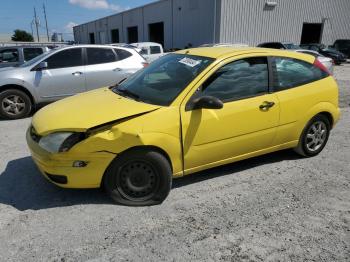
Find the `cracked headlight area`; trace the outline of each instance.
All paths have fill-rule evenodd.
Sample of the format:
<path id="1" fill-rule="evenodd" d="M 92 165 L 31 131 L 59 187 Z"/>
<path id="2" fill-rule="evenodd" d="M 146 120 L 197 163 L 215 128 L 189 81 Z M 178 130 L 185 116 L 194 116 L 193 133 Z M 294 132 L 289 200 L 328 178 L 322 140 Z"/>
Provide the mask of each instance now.
<path id="1" fill-rule="evenodd" d="M 47 151 L 53 153 L 66 152 L 70 150 L 73 146 L 86 138 L 86 134 L 85 133 L 77 132 L 57 132 L 41 137 L 39 141 L 39 146 L 46 150 Z"/>

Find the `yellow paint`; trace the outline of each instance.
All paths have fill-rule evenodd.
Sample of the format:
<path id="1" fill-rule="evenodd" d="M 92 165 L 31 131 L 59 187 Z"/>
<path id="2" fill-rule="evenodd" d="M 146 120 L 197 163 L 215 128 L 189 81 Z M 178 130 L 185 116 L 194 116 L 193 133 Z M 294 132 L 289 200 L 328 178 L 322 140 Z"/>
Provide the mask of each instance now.
<path id="1" fill-rule="evenodd" d="M 283 91 L 225 103 L 222 110 L 205 109 L 186 111 L 185 106 L 193 94 L 210 75 L 225 64 L 241 58 L 260 56 L 282 56 L 300 59 L 312 63 L 314 57 L 294 52 L 257 48 L 245 48 L 237 49 L 220 47 L 218 48 L 196 48 L 177 52 L 215 58 L 214 62 L 192 81 L 168 108 L 137 102 L 117 95 L 107 88 L 103 88 L 74 96 L 49 105 L 35 114 L 32 124 L 38 134 L 43 136 L 58 131 L 73 131 L 84 132 L 93 127 L 127 117 L 132 118 L 121 122 L 115 122 L 96 130 L 86 139 L 76 145 L 68 152 L 52 154 L 42 149 L 27 134 L 27 141 L 35 162 L 43 173 L 68 176 L 68 184 L 59 186 L 74 188 L 88 188 L 99 187 L 106 169 L 113 159 L 126 150 L 134 147 L 145 146 L 155 147 L 163 151 L 171 161 L 174 176 L 180 176 L 216 166 L 267 153 L 282 149 L 296 147 L 303 128 L 311 118 L 321 112 L 331 113 L 335 124 L 339 118 L 338 99 L 338 88 L 332 76 L 313 83 Z M 263 112 L 259 107 L 265 101 L 275 102 L 275 106 Z M 74 160 L 88 161 L 88 166 L 81 168 L 72 168 Z"/>

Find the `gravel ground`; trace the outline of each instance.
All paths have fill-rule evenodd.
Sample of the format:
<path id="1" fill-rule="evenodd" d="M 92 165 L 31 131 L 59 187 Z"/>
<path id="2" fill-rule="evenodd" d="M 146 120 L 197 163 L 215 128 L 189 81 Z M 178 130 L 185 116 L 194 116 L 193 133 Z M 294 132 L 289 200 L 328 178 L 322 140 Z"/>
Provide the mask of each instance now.
<path id="1" fill-rule="evenodd" d="M 100 190 L 66 190 L 55 187 L 42 178 L 29 156 L 25 141 L 24 134 L 31 119 L 12 121 L 0 121 L 0 261 L 350 261 L 350 108 L 350 64 L 336 67 L 335 75 L 340 86 L 342 118 L 332 133 L 326 149 L 318 156 L 310 159 L 298 158 L 293 152 L 283 151 L 225 166 L 176 180 L 168 198 L 161 206 L 134 208 L 114 205 Z"/>

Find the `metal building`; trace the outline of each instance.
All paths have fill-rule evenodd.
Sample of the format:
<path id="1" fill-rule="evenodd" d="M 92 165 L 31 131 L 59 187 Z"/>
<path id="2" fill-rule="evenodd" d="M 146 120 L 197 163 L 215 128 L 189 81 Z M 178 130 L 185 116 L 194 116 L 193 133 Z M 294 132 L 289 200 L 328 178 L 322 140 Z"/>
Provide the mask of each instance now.
<path id="1" fill-rule="evenodd" d="M 252 45 L 268 41 L 288 41 L 296 43 L 319 43 L 332 44 L 335 39 L 345 38 L 350 39 L 350 0 L 161 0 L 153 3 L 106 17 L 74 27 L 74 38 L 77 43 L 94 43 L 98 44 L 139 42 L 150 41 L 162 43 L 165 49 L 176 48 L 183 48 L 189 46 L 197 46 L 208 43 L 245 43 Z"/>

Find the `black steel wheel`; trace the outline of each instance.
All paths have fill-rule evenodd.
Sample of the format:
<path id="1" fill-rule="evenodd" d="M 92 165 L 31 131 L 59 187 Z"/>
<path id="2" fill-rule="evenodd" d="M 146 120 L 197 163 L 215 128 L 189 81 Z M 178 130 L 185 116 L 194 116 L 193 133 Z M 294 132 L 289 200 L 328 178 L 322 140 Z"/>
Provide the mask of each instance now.
<path id="1" fill-rule="evenodd" d="M 115 202 L 126 205 L 135 206 L 141 206 L 158 204 L 164 201 L 171 189 L 172 175 L 170 164 L 166 157 L 159 153 L 158 152 L 145 149 L 136 149 L 125 152 L 114 160 L 106 171 L 103 182 L 105 188 L 107 192 Z"/>
<path id="2" fill-rule="evenodd" d="M 125 164 L 124 166 L 120 167 L 120 170 L 117 175 L 116 182 L 116 186 L 119 192 L 127 199 L 138 201 L 142 201 L 151 199 L 157 191 L 159 186 L 159 174 L 149 161 L 142 160 L 138 160 L 134 161 L 132 160 Z"/>

